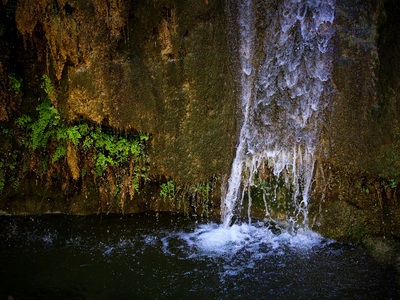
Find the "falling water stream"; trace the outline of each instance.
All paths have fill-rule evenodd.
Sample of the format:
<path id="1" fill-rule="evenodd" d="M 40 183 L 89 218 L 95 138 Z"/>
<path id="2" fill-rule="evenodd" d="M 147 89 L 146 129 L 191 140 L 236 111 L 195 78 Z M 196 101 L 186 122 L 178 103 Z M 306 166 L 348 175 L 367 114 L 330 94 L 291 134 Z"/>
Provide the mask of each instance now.
<path id="1" fill-rule="evenodd" d="M 334 0 L 318 0 L 314 1 L 286 0 L 280 2 L 276 9 L 276 13 L 268 22 L 265 32 L 257 32 L 257 37 L 264 36 L 256 42 L 255 9 L 251 0 L 241 0 L 239 5 L 238 24 L 240 34 L 239 53 L 241 70 L 240 74 L 242 125 L 239 136 L 239 140 L 223 205 L 223 222 L 225 227 L 230 225 L 239 201 L 243 197 L 240 192 L 245 187 L 255 186 L 260 177 L 258 173 L 265 173 L 265 169 L 269 169 L 272 175 L 285 181 L 288 188 L 293 190 L 291 199 L 295 210 L 294 215 L 296 219 L 301 216 L 303 224 L 307 225 L 309 200 L 315 162 L 315 154 L 323 113 L 329 103 L 331 62 L 329 43 L 333 34 L 334 8 Z M 260 49 L 262 43 L 262 51 L 255 56 L 256 48 Z M 249 193 L 249 212 L 251 207 L 251 198 Z M 269 216 L 268 206 L 265 214 Z"/>

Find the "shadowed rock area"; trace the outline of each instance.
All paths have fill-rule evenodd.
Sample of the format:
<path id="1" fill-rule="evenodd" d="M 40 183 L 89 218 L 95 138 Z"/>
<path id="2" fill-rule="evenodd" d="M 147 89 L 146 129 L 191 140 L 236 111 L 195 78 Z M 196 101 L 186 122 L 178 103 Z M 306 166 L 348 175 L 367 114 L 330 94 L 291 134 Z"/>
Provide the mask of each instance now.
<path id="1" fill-rule="evenodd" d="M 398 15 L 400 7 L 396 1 L 336 1 L 336 36 L 334 44 L 335 50 L 333 76 L 335 90 L 331 109 L 327 116 L 321 140 L 322 148 L 316 174 L 316 199 L 313 210 L 320 212 L 320 230 L 325 231 L 327 235 L 338 237 L 346 236 L 358 239 L 370 235 L 399 236 L 399 194 L 398 190 L 399 174 L 399 130 L 398 126 L 399 118 L 398 108 L 399 70 L 398 55 L 399 47 L 398 38 L 399 26 Z"/>

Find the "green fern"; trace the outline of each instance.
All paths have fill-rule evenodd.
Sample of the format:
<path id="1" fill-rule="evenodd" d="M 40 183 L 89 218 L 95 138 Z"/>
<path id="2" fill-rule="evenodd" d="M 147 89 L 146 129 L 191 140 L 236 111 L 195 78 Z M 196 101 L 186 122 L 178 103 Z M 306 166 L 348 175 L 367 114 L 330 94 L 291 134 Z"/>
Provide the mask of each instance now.
<path id="1" fill-rule="evenodd" d="M 30 116 L 26 115 L 22 115 L 22 116 L 18 118 L 15 122 L 16 123 L 18 127 L 23 128 L 27 127 L 32 122 L 32 118 Z"/>
<path id="2" fill-rule="evenodd" d="M 94 142 L 93 138 L 89 135 L 87 135 L 84 140 L 82 146 L 84 150 L 84 151 L 88 152 L 87 151 L 93 147 L 93 142 Z"/>
<path id="3" fill-rule="evenodd" d="M 47 97 L 36 109 L 39 113 L 39 118 L 33 123 L 31 127 L 32 133 L 32 145 L 33 151 L 41 147 L 45 147 L 48 143 L 49 138 L 55 135 L 57 131 L 57 127 L 60 122 L 60 116 Z"/>
<path id="4" fill-rule="evenodd" d="M 66 128 L 66 133 L 68 140 L 70 140 L 75 146 L 78 145 L 79 142 L 82 137 L 78 126 L 72 126 Z"/>
<path id="5" fill-rule="evenodd" d="M 107 156 L 103 153 L 97 153 L 99 154 L 95 155 L 95 176 L 98 176 L 103 174 L 110 165 L 115 165 L 115 164 L 111 157 Z"/>
<path id="6" fill-rule="evenodd" d="M 42 82 L 41 87 L 46 94 L 50 99 L 54 99 L 55 97 L 55 93 L 50 77 L 47 75 L 43 75 L 42 78 Z"/>
<path id="7" fill-rule="evenodd" d="M 64 144 L 62 144 L 58 146 L 53 155 L 52 159 L 52 163 L 54 163 L 58 161 L 58 160 L 66 155 L 66 148 Z"/>
<path id="8" fill-rule="evenodd" d="M 26 130 L 29 134 L 25 144 L 34 151 L 41 149 L 42 160 L 41 173 L 45 173 L 50 163 L 55 163 L 67 155 L 67 144 L 72 142 L 78 153 L 88 155 L 93 159 L 95 165 L 88 164 L 81 169 L 81 173 L 82 177 L 92 173 L 94 177 L 102 176 L 109 168 L 121 167 L 125 162 L 128 169 L 129 167 L 128 162 L 139 162 L 134 168 L 132 176 L 132 183 L 135 190 L 138 190 L 140 180 L 146 179 L 146 169 L 143 163 L 145 161 L 144 148 L 144 144 L 150 137 L 145 134 L 127 134 L 124 136 L 117 135 L 109 129 L 96 125 L 83 122 L 79 124 L 70 124 L 62 119 L 56 108 L 52 105 L 51 101 L 55 95 L 54 89 L 50 79 L 47 75 L 43 76 L 42 88 L 47 95 L 41 103 L 36 108 L 37 114 L 36 118 L 24 115 L 17 119 L 16 124 L 19 128 Z"/>
<path id="9" fill-rule="evenodd" d="M 159 187 L 161 188 L 160 192 L 160 196 L 165 200 L 173 201 L 175 198 L 176 194 L 179 189 L 180 188 L 176 186 L 174 182 L 174 181 L 171 181 L 171 180 L 166 183 L 163 184 Z"/>

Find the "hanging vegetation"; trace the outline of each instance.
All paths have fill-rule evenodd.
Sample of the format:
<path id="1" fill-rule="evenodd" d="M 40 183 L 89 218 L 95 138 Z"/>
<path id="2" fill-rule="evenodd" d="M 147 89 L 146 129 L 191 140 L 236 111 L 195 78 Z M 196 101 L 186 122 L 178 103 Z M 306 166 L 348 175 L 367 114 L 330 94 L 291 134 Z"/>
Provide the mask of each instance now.
<path id="1" fill-rule="evenodd" d="M 32 153 L 29 169 L 42 177 L 46 177 L 50 183 L 54 178 L 61 179 L 66 190 L 70 181 L 81 181 L 84 190 L 91 182 L 95 182 L 104 201 L 109 202 L 110 198 L 117 199 L 119 207 L 123 209 L 125 199 L 128 197 L 132 199 L 135 193 L 139 192 L 140 183 L 147 179 L 146 173 L 147 159 L 145 152 L 145 143 L 150 138 L 147 134 L 131 133 L 116 134 L 112 129 L 96 124 L 89 123 L 85 121 L 72 124 L 63 119 L 59 112 L 53 105 L 51 101 L 55 94 L 49 78 L 46 74 L 43 78 L 42 88 L 46 95 L 43 100 L 36 108 L 37 113 L 33 116 L 23 115 L 16 120 L 16 125 L 26 133 L 21 144 Z M 67 173 L 64 168 L 68 167 Z"/>

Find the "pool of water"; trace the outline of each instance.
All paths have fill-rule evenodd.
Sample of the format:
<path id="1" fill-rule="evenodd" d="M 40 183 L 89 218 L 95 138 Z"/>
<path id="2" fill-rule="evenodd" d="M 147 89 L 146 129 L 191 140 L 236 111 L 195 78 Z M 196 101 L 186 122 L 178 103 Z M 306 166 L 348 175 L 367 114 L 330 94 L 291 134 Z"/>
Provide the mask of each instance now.
<path id="1" fill-rule="evenodd" d="M 334 242 L 326 239 L 311 231 L 280 232 L 261 222 L 251 224 L 235 225 L 227 229 L 213 222 L 197 222 L 179 215 L 167 214 L 142 214 L 125 216 L 76 216 L 54 215 L 17 217 L 0 216 L 0 299 L 240 299 L 398 299 L 400 295 L 395 270 L 373 260 L 361 246 Z"/>

